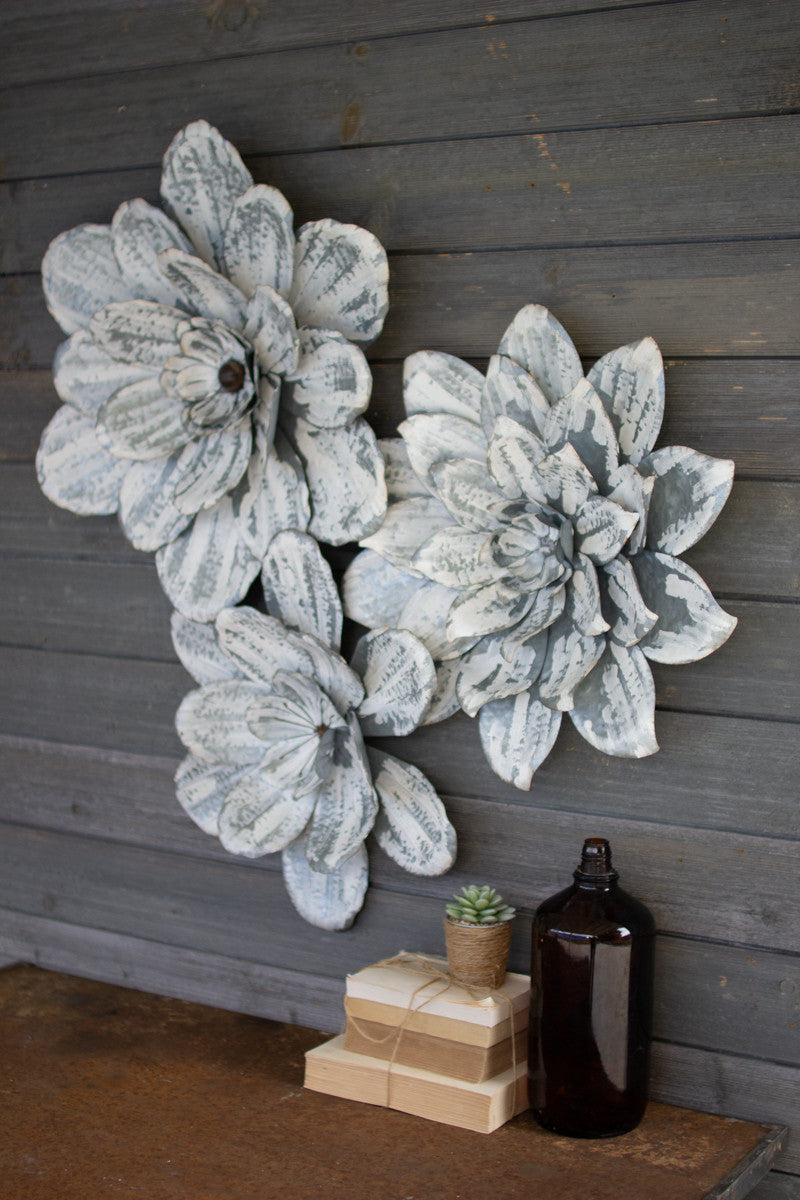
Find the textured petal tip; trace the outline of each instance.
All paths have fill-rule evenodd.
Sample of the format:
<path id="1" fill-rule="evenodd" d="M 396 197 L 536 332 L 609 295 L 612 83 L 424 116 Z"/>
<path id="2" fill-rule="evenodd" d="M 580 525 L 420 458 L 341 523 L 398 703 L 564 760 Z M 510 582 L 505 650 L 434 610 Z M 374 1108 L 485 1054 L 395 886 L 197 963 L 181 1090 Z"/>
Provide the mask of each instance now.
<path id="1" fill-rule="evenodd" d="M 235 148 L 206 120 L 196 120 L 180 130 L 166 151 L 163 162 L 161 193 L 164 203 L 185 229 L 200 256 L 209 264 L 218 265 L 224 257 L 224 232 L 235 201 L 252 186 L 253 180 Z"/>
<path id="2" fill-rule="evenodd" d="M 374 235 L 362 228 L 327 219 L 305 224 L 299 231 L 295 249 L 295 269 L 290 298 L 298 324 L 335 330 L 353 341 L 364 343 L 373 341 L 381 331 L 388 307 L 388 262 L 384 248 Z"/>

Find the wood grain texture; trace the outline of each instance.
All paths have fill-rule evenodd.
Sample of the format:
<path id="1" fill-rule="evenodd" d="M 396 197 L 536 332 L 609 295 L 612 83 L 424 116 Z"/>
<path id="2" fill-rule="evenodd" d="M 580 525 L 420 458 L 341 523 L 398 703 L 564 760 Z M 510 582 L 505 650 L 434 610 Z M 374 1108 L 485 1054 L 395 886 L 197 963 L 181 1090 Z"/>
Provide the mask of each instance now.
<path id="1" fill-rule="evenodd" d="M 338 1032 L 343 1022 L 344 978 L 326 978 L 276 967 L 251 959 L 235 958 L 115 933 L 101 928 L 89 928 L 9 910 L 2 910 L 0 946 L 9 950 L 9 958 L 21 952 L 23 960 L 50 969 L 160 994 L 230 1009 L 256 1016 L 308 1025 L 327 1032 Z"/>
<path id="2" fill-rule="evenodd" d="M 266 968 L 275 950 L 262 939 L 256 939 L 238 969 L 234 965 L 238 956 L 225 952 L 174 948 L 179 961 L 172 973 L 167 955 L 159 951 L 160 939 L 171 936 L 167 918 L 150 951 L 135 943 L 135 934 L 111 932 L 132 918 L 119 916 L 111 890 L 106 898 L 112 927 L 105 934 L 79 924 L 62 925 L 61 908 L 74 909 L 74 899 L 65 893 L 48 892 L 40 904 L 31 899 L 34 912 L 3 913 L 0 948 L 12 957 L 20 953 L 14 933 L 23 942 L 26 927 L 37 950 L 47 948 L 43 965 L 140 987 L 144 970 L 148 989 L 223 1005 L 264 1016 L 287 1012 L 280 999 L 283 987 L 295 1003 L 314 990 L 306 974 L 286 969 L 286 963 L 274 965 L 277 997 L 252 995 L 242 985 L 261 974 L 267 987 L 271 985 Z M 757 1027 L 752 1053 L 789 1064 L 798 1062 L 798 1033 L 789 1025 L 797 1017 L 797 1003 L 785 990 L 797 975 L 796 957 L 716 943 L 701 946 L 687 939 L 660 936 L 657 943 L 657 976 L 655 1030 L 657 1038 L 735 1052 L 752 1027 Z M 317 1026 L 335 1032 L 342 1024 L 343 975 L 325 949 L 316 969 L 320 982 L 320 999 L 313 1001 Z M 413 902 L 424 923 L 430 953 L 437 947 L 441 901 L 419 898 Z M 252 883 L 271 910 L 277 904 L 282 882 L 276 872 L 262 871 Z M 515 937 L 515 959 L 520 969 L 527 970 L 529 922 L 521 917 Z M 242 901 L 231 900 L 219 920 L 252 922 L 241 910 L 250 885 L 243 885 Z M 129 877 L 129 856 L 122 851 L 122 866 L 129 904 L 134 904 L 133 892 L 146 885 Z M 103 910 L 104 899 L 91 869 L 88 908 Z M 87 948 L 86 964 L 80 965 L 80 946 Z M 207 977 L 198 973 L 203 963 L 211 963 Z M 203 864 L 191 868 L 202 878 Z M 374 960 L 384 952 L 373 945 Z M 378 903 L 392 902 L 385 895 Z M 202 907 L 197 918 L 205 919 Z"/>
<path id="3" fill-rule="evenodd" d="M 159 584 L 154 564 L 150 561 L 120 564 L 56 562 L 34 558 L 23 558 L 7 562 L 0 576 L 0 641 L 21 646 L 38 646 L 81 653 L 89 648 L 92 653 L 126 658 L 144 655 L 150 659 L 174 661 L 175 656 L 170 637 L 171 607 Z"/>
<path id="4" fill-rule="evenodd" d="M 169 925 L 173 892 L 183 896 L 193 877 L 205 895 L 201 925 L 211 922 L 220 938 L 229 905 L 238 911 L 237 890 L 262 887 L 251 880 L 250 871 L 272 877 L 276 866 L 267 859 L 223 862 L 185 858 L 141 847 L 117 846 L 111 856 L 89 839 L 9 826 L 5 829 L 0 903 L 87 924 L 110 925 L 99 917 L 100 909 L 127 911 L 119 930 L 246 957 L 247 930 L 229 931 L 231 943 L 186 940 L 194 905 L 178 904 L 183 933 L 159 931 L 159 921 Z M 796 845 L 778 840 L 670 827 L 611 818 L 593 821 L 593 832 L 609 838 L 628 887 L 651 907 L 663 932 L 702 937 L 712 928 L 717 938 L 775 950 L 794 951 L 797 916 L 797 884 L 800 867 Z M 373 887 L 368 894 L 363 919 L 356 922 L 363 949 L 371 935 L 370 904 L 387 889 L 410 904 L 407 928 L 418 928 L 412 911 L 426 897 L 436 897 L 438 906 L 451 891 L 477 877 L 502 880 L 506 899 L 529 912 L 543 897 L 570 883 L 570 870 L 551 864 L 572 863 L 586 823 L 548 809 L 491 805 L 449 797 L 447 810 L 462 840 L 456 868 L 443 880 L 411 879 L 381 854 L 371 855 Z M 270 953 L 276 963 L 303 971 L 304 943 L 297 936 L 297 920 L 285 920 L 280 931 L 274 926 L 280 910 L 286 918 L 293 910 L 279 907 L 270 923 Z M 139 879 L 152 881 L 152 897 L 127 910 L 126 890 Z M 768 880 L 753 903 L 751 874 L 759 873 Z M 725 891 L 726 911 L 719 911 L 719 894 Z M 41 908 L 45 891 L 55 908 Z M 530 846 L 536 846 L 539 858 L 531 862 Z M 649 867 L 657 846 L 658 867 Z M 441 913 L 437 910 L 435 925 L 440 928 Z M 402 937 L 399 925 L 391 940 Z M 328 972 L 335 973 L 335 953 Z"/>
<path id="5" fill-rule="evenodd" d="M 780 356 L 797 354 L 797 325 L 777 297 L 793 305 L 800 292 L 796 242 L 773 242 L 517 251 L 504 253 L 394 256 L 391 262 L 390 300 L 394 303 L 383 333 L 371 350 L 373 357 L 404 357 L 412 347 L 444 351 L 466 358 L 494 353 L 505 328 L 522 305 L 535 301 L 554 311 L 584 357 L 595 357 L 637 338 L 645 331 L 656 340 L 664 357 L 707 356 Z"/>
<path id="6" fill-rule="evenodd" d="M 777 1171 L 773 1171 L 749 1193 L 749 1200 L 796 1200 L 800 1192 L 800 1177 Z"/>
<path id="7" fill-rule="evenodd" d="M 0 77 L 9 85 L 173 63 L 192 62 L 349 40 L 410 32 L 476 25 L 499 25 L 515 18 L 531 18 L 626 6 L 630 0 L 602 0 L 602 4 L 576 0 L 507 0 L 487 15 L 486 6 L 457 0 L 441 0 L 433 8 L 422 0 L 386 0 L 378 6 L 362 0 L 334 9 L 322 0 L 304 0 L 291 6 L 246 4 L 240 0 L 190 0 L 150 0 L 131 9 L 123 0 L 84 0 L 76 7 L 57 0 L 37 5 L 37 15 L 32 18 L 28 6 L 16 0 L 4 6 L 1 28 L 5 52 L 0 59 Z M 641 3 L 655 3 L 659 0 L 637 0 Z M 61 53 L 53 54 L 54 43 Z"/>
<path id="8" fill-rule="evenodd" d="M 235 86 L 231 86 L 232 64 L 224 60 L 15 87 L 5 93 L 2 121 L 7 179 L 157 164 L 174 131 L 201 112 L 246 154 L 471 136 L 791 112 L 797 108 L 795 61 L 798 33 L 791 0 L 774 0 L 768 9 L 742 0 L 708 0 L 704 3 L 652 5 L 504 25 L 373 39 L 361 55 L 351 43 L 244 57 L 235 63 Z M 270 112 L 268 125 L 261 134 L 254 128 L 252 112 Z M 669 69 L 665 69 L 663 46 L 670 46 Z"/>
<path id="9" fill-rule="evenodd" d="M 435 784 L 441 795 L 459 795 L 488 802 L 487 819 L 494 801 L 556 809 L 589 822 L 614 817 L 632 820 L 662 820 L 668 824 L 791 839 L 800 839 L 800 815 L 797 811 L 795 765 L 796 729 L 792 725 L 664 712 L 657 717 L 662 750 L 642 762 L 599 755 L 566 723 L 551 756 L 537 774 L 530 794 L 502 782 L 488 767 L 469 718 L 463 716 L 419 732 L 398 745 L 390 738 L 381 744 L 418 766 Z M 149 747 L 142 753 L 0 735 L 4 785 L 1 808 L 9 820 L 148 845 L 166 844 L 189 853 L 210 853 L 215 846 L 178 809 L 172 780 L 178 755 L 157 756 Z"/>
<path id="10" fill-rule="evenodd" d="M 370 228 L 390 251 L 459 251 L 551 246 L 670 242 L 792 236 L 795 231 L 793 200 L 798 184 L 795 149 L 800 121 L 796 115 L 658 126 L 569 131 L 395 146 L 362 147 L 307 153 L 252 155 L 246 161 L 256 181 L 280 188 L 292 205 L 297 223 L 329 216 Z M 139 169 L 0 184 L 0 267 L 6 273 L 38 271 L 47 243 L 63 230 L 87 221 L 107 222 L 121 202 L 134 194 L 158 203 L 159 170 Z M 753 211 L 760 213 L 757 230 L 753 224 Z"/>
<path id="11" fill-rule="evenodd" d="M 175 745 L 172 734 L 163 732 L 186 689 L 184 671 L 171 663 L 130 658 L 123 669 L 111 659 L 93 653 L 91 636 L 80 653 L 51 652 L 38 647 L 44 635 L 30 629 L 28 647 L 0 647 L 0 659 L 7 683 L 0 701 L 0 730 L 18 735 L 55 737 L 79 743 L 97 721 L 90 743 L 118 749 L 172 751 Z M 798 606 L 734 603 L 728 607 L 743 616 L 743 626 L 717 655 L 676 669 L 655 664 L 658 707 L 720 715 L 756 716 L 762 719 L 793 719 L 796 714 Z M 764 675 L 765 653 L 761 638 L 770 636 L 769 674 Z"/>
<path id="12" fill-rule="evenodd" d="M 549 308 L 566 328 L 583 356 L 596 357 L 647 333 L 655 338 L 665 356 L 778 357 L 798 355 L 798 338 L 793 306 L 800 302 L 800 272 L 795 241 L 778 241 L 683 245 L 397 256 L 390 259 L 390 312 L 382 334 L 369 350 L 371 359 L 401 358 L 419 349 L 442 350 L 468 359 L 493 354 L 506 327 L 521 306 L 535 301 Z M 13 276 L 0 281 L 0 368 L 48 367 L 62 336 L 46 310 L 37 277 Z"/>
<path id="13" fill-rule="evenodd" d="M 755 1059 L 722 1054 L 656 1042 L 653 1054 L 653 1097 L 673 1104 L 678 1090 L 682 1096 L 682 1104 L 699 1109 L 749 1119 L 788 1125 L 790 1133 L 774 1165 L 786 1171 L 800 1170 L 800 1094 L 798 1069 L 759 1061 Z"/>
<path id="14" fill-rule="evenodd" d="M 791 479 L 800 477 L 800 361 L 793 359 L 668 359 L 665 364 L 666 402 L 664 419 L 657 445 L 684 444 L 711 456 L 734 458 L 737 481 L 755 478 Z M 373 394 L 367 416 L 380 438 L 395 436 L 398 422 L 405 416 L 402 398 L 402 362 L 376 362 L 372 364 Z M 484 360 L 472 363 L 484 372 L 486 365 Z M 593 361 L 587 360 L 583 366 L 589 370 Z"/>
<path id="15" fill-rule="evenodd" d="M 658 444 L 683 444 L 716 457 L 727 457 L 735 459 L 737 480 L 757 478 L 800 479 L 800 359 L 697 359 L 666 361 L 667 404 Z M 32 461 L 43 431 L 59 404 L 48 368 L 35 370 L 6 372 L 1 400 L 4 435 L 0 447 L 0 462 Z M 393 436 L 404 415 L 402 400 L 402 363 L 372 363 L 373 395 L 366 415 L 379 437 Z"/>

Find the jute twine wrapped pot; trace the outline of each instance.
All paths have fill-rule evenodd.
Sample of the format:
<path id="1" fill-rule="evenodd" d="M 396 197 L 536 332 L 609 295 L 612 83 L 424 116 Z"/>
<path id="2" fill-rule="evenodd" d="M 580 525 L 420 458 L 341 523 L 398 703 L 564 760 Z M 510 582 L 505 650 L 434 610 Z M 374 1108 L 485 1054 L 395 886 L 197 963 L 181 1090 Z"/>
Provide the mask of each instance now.
<path id="1" fill-rule="evenodd" d="M 450 975 L 459 983 L 469 986 L 484 986 L 494 988 L 501 986 L 505 978 L 511 937 L 511 921 L 482 926 L 454 920 L 448 916 L 444 921 L 448 966 Z"/>

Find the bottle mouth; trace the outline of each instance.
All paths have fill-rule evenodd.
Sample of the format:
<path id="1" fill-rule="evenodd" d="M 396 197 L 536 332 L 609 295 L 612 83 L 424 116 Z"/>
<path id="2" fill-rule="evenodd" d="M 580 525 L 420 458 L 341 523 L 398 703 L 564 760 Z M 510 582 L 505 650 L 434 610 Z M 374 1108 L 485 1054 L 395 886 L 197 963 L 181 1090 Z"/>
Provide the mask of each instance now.
<path id="1" fill-rule="evenodd" d="M 574 873 L 575 879 L 579 881 L 583 880 L 596 882 L 617 880 L 618 876 L 612 865 L 610 844 L 606 839 L 593 837 L 585 839 L 582 851 L 581 861 Z"/>

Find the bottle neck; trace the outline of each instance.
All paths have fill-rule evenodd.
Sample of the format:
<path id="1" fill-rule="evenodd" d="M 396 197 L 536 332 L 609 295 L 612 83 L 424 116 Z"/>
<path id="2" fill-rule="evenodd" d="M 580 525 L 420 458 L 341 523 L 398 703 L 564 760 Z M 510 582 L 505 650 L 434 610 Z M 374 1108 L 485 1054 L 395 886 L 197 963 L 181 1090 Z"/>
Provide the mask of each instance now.
<path id="1" fill-rule="evenodd" d="M 582 852 L 581 861 L 574 873 L 574 878 L 579 887 L 586 888 L 606 889 L 615 885 L 618 879 L 618 874 L 612 866 L 610 845 L 606 839 L 598 838 L 587 838 L 584 843 Z"/>

